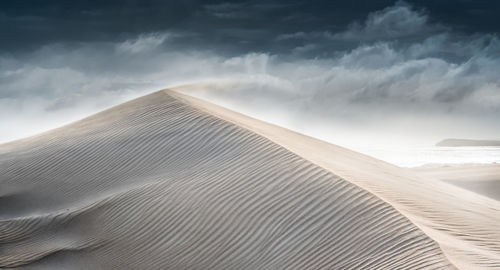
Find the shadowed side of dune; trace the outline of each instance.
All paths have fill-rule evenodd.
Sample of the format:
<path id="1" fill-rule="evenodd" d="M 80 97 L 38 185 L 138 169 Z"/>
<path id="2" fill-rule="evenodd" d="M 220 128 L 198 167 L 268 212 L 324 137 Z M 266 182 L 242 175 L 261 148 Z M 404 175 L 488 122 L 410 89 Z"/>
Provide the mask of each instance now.
<path id="1" fill-rule="evenodd" d="M 351 269 L 434 269 L 451 267 L 436 243 L 390 205 L 364 190 L 255 133 L 195 108 L 165 92 L 161 91 L 118 106 L 67 126 L 33 137 L 0 146 L 0 267 L 15 267 L 45 269 Z"/>

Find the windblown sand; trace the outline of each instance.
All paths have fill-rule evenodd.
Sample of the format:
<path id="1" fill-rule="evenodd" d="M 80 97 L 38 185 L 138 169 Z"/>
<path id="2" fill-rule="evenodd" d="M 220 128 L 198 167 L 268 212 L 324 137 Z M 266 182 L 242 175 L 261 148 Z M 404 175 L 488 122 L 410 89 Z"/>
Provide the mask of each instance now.
<path id="1" fill-rule="evenodd" d="M 412 172 L 330 144 L 235 113 L 211 104 L 171 91 L 160 91 L 115 107 L 66 126 L 26 139 L 0 145 L 0 266 L 24 269 L 395 269 L 500 268 L 500 202 L 440 181 L 427 181 Z"/>

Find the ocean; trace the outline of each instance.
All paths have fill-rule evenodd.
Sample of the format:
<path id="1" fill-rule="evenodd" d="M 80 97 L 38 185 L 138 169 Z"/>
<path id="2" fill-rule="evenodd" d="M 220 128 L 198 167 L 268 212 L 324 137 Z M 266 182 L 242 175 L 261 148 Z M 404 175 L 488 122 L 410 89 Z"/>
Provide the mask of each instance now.
<path id="1" fill-rule="evenodd" d="M 401 167 L 417 167 L 430 164 L 442 165 L 449 164 L 483 164 L 500 163 L 500 147 L 413 147 L 415 148 L 397 149 L 365 149 L 361 151 L 363 153 L 384 161 L 394 164 Z"/>

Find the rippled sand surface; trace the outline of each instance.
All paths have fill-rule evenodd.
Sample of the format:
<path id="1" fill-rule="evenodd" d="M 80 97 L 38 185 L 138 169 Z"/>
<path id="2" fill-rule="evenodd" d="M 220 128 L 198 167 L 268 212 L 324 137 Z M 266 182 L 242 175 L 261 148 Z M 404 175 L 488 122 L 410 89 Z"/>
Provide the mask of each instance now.
<path id="1" fill-rule="evenodd" d="M 26 269 L 403 269 L 490 268 L 499 267 L 499 203 L 445 183 L 429 184 L 411 172 L 345 149 L 267 124 L 172 91 L 160 91 L 112 108 L 69 125 L 39 135 L 0 146 L 0 267 Z"/>

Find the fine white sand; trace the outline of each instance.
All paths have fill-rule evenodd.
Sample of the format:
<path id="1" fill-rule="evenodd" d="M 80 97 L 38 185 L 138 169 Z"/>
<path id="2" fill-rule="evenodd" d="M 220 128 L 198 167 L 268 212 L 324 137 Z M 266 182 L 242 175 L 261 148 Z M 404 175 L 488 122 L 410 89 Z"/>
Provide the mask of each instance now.
<path id="1" fill-rule="evenodd" d="M 374 159 L 222 108 L 172 91 L 160 91 L 115 107 L 66 126 L 33 137 L 0 145 L 0 267 L 16 267 L 24 269 L 391 269 L 500 268 L 500 202 L 440 181 L 427 181 L 412 172 Z"/>

